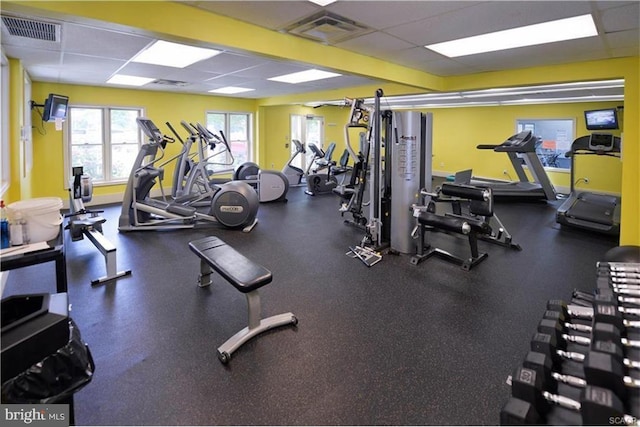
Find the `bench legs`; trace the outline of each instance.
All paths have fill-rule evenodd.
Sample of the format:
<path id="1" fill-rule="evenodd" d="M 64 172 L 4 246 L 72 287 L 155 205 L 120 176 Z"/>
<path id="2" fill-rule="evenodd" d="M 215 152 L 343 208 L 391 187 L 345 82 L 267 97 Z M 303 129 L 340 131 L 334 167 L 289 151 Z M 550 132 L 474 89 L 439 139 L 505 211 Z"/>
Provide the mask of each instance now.
<path id="1" fill-rule="evenodd" d="M 297 318 L 290 312 L 272 316 L 261 320 L 261 314 L 260 297 L 257 289 L 246 294 L 248 309 L 248 326 L 236 333 L 217 349 L 220 361 L 225 364 L 230 360 L 232 353 L 253 337 L 264 332 L 276 327 L 292 324 L 297 325 Z"/>
<path id="2" fill-rule="evenodd" d="M 232 354 L 245 343 L 255 336 L 276 327 L 292 324 L 296 326 L 298 321 L 293 313 L 289 312 L 261 319 L 261 308 L 260 297 L 257 289 L 250 292 L 245 293 L 247 301 L 248 311 L 248 326 L 236 333 L 217 349 L 219 360 L 225 365 L 230 359 Z M 211 276 L 212 270 L 207 262 L 201 260 L 200 267 L 200 273 L 198 281 L 198 286 L 205 287 L 212 284 Z"/>

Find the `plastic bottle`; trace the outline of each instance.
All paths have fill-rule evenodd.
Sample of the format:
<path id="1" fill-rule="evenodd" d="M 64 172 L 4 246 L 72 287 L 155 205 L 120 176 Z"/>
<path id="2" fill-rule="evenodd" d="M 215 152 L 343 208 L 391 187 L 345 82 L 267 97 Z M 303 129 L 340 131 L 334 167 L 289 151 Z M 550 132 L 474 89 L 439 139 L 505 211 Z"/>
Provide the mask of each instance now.
<path id="1" fill-rule="evenodd" d="M 12 246 L 19 246 L 28 243 L 27 226 L 26 221 L 20 211 L 17 211 L 10 216 L 9 221 L 10 238 Z"/>
<path id="2" fill-rule="evenodd" d="M 4 202 L 4 200 L 0 200 L 0 248 L 2 249 L 10 247 L 10 237 L 9 224 L 7 216 L 6 209 Z"/>

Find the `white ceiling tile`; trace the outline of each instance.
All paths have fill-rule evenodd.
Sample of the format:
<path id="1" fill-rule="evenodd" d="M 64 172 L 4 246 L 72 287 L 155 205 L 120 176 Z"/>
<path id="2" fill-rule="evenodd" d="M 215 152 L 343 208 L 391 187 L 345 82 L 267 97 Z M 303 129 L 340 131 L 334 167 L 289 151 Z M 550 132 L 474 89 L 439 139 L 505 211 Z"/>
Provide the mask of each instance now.
<path id="1" fill-rule="evenodd" d="M 270 61 L 249 69 L 242 70 L 233 74 L 240 77 L 256 78 L 259 77 L 267 79 L 285 74 L 302 71 L 314 67 L 305 67 L 295 64 L 283 62 Z"/>
<path id="2" fill-rule="evenodd" d="M 27 71 L 33 82 L 34 81 L 57 81 L 60 73 L 60 67 L 51 67 L 38 65 L 34 65 L 29 67 Z"/>
<path id="3" fill-rule="evenodd" d="M 470 1 L 439 1 L 416 0 L 412 1 L 339 1 L 328 6 L 327 9 L 340 15 L 378 30 L 392 27 L 439 15 L 446 12 L 449 12 L 469 6 L 478 2 Z"/>
<path id="4" fill-rule="evenodd" d="M 637 56 L 640 48 L 638 1 L 438 1 L 426 0 L 404 1 L 341 1 L 323 8 L 374 28 L 384 28 L 385 32 L 375 32 L 337 44 L 339 48 L 352 51 L 437 75 L 445 76 L 605 58 Z M 263 57 L 219 46 L 224 52 L 217 56 L 182 69 L 126 62 L 152 40 L 140 30 L 132 29 L 130 33 L 123 27 L 99 21 L 93 29 L 72 18 L 67 22 L 62 22 L 62 43 L 46 42 L 7 35 L 4 25 L 2 31 L 2 49 L 8 57 L 21 59 L 25 67 L 34 80 L 67 82 L 77 84 L 99 85 L 117 70 L 125 74 L 190 82 L 188 86 L 181 88 L 157 85 L 149 89 L 173 92 L 202 93 L 208 89 L 230 85 L 252 87 L 255 91 L 237 95 L 239 97 L 256 98 L 371 84 L 374 80 L 358 76 L 346 76 L 299 85 L 271 82 L 267 78 L 311 68 L 309 64 Z M 607 33 L 599 37 L 570 44 L 555 44 L 466 57 L 452 60 L 423 48 L 425 44 L 582 14 L 593 12 L 598 23 Z M 307 1 L 191 1 L 182 3 L 205 9 L 201 13 L 216 13 L 269 28 L 281 28 L 323 9 Z"/>
<path id="5" fill-rule="evenodd" d="M 202 83 L 212 87 L 209 89 L 229 86 L 239 86 L 246 87 L 247 82 L 254 80 L 247 77 L 240 77 L 232 75 L 220 75 L 222 76 L 212 78 L 206 81 Z"/>
<path id="6" fill-rule="evenodd" d="M 168 79 L 170 75 L 176 77 L 176 72 L 179 72 L 180 69 L 172 67 L 161 66 L 152 64 L 129 62 L 125 66 L 118 70 L 118 74 L 128 75 L 142 77 L 147 77 L 159 79 Z M 184 80 L 182 77 L 176 80 Z"/>
<path id="7" fill-rule="evenodd" d="M 413 47 L 413 44 L 407 42 L 396 37 L 380 32 L 374 32 L 344 42 L 338 43 L 334 46 L 362 54 L 376 57 L 381 56 L 387 53 Z"/>
<path id="8" fill-rule="evenodd" d="M 22 59 L 24 67 L 28 67 L 35 65 L 47 67 L 52 66 L 58 67 L 60 65 L 62 58 L 62 54 L 56 51 L 36 49 L 32 48 L 20 48 L 16 46 L 7 46 L 3 45 L 3 49 L 7 57 L 18 58 Z"/>
<path id="9" fill-rule="evenodd" d="M 65 52 L 89 55 L 122 60 L 129 60 L 141 50 L 154 40 L 154 39 L 133 34 L 125 34 L 121 32 L 110 31 L 87 26 L 65 23 L 62 29 L 62 39 Z"/>
<path id="10" fill-rule="evenodd" d="M 544 1 L 520 1 L 516 2 L 497 1 L 493 2 L 477 3 L 472 6 L 460 9 L 431 18 L 425 19 L 405 25 L 387 29 L 386 32 L 417 45 L 423 45 L 447 41 L 497 31 L 564 18 L 590 12 L 590 8 L 588 2 Z"/>
<path id="11" fill-rule="evenodd" d="M 623 48 L 629 48 L 627 47 L 635 48 L 636 54 L 637 56 L 638 52 L 638 40 L 640 40 L 640 32 L 637 27 L 636 29 L 611 33 L 607 34 L 603 37 L 610 49 Z"/>
<path id="12" fill-rule="evenodd" d="M 206 60 L 195 63 L 190 68 L 220 74 L 225 74 L 235 72 L 267 63 L 269 61 L 258 56 L 253 56 L 241 55 L 228 52 L 224 52 Z"/>
<path id="13" fill-rule="evenodd" d="M 64 53 L 62 59 L 62 66 L 70 70 L 82 70 L 90 72 L 97 72 L 106 71 L 115 72 L 120 67 L 125 64 L 125 61 L 112 59 L 103 58 L 92 56 L 72 54 L 70 53 Z"/>
<path id="14" fill-rule="evenodd" d="M 274 29 L 280 29 L 297 20 L 320 10 L 320 7 L 310 2 L 306 1 L 239 1 L 188 1 L 184 3 L 196 6 L 202 9 L 267 28 Z"/>
<path id="15" fill-rule="evenodd" d="M 634 2 L 634 3 L 624 6 L 608 9 L 602 12 L 601 17 L 601 21 L 604 28 L 603 29 L 605 33 L 628 30 L 633 29 L 637 29 L 640 19 L 640 2 Z"/>
<path id="16" fill-rule="evenodd" d="M 183 69 L 172 69 L 166 70 L 166 73 L 163 73 L 165 79 L 176 80 L 196 83 L 197 82 L 203 82 L 216 77 L 220 76 L 220 74 L 207 72 L 189 68 Z"/>

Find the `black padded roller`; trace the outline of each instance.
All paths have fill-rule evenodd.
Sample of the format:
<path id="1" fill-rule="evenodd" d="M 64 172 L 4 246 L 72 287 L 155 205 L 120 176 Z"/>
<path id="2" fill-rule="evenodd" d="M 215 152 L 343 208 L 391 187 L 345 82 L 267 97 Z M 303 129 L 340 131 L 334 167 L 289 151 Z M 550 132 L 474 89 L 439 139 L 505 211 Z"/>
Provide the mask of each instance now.
<path id="1" fill-rule="evenodd" d="M 485 188 L 481 188 L 468 185 L 449 183 L 443 183 L 441 189 L 441 193 L 445 195 L 464 198 L 472 200 L 480 200 L 482 201 L 487 200 L 490 195 L 489 191 Z"/>
<path id="2" fill-rule="evenodd" d="M 440 216 L 429 212 L 421 212 L 417 220 L 423 225 L 435 227 L 439 229 L 466 235 L 471 231 L 471 227 L 468 222 L 460 218 Z"/>

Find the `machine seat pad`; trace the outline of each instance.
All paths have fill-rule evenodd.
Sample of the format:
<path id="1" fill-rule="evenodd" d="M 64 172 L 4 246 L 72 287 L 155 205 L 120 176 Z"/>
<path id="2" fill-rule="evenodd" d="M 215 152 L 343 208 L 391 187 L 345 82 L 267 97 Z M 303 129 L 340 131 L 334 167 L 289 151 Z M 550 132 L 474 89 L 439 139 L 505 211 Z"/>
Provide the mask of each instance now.
<path id="1" fill-rule="evenodd" d="M 222 276 L 238 290 L 243 293 L 248 293 L 265 285 L 272 281 L 272 273 L 268 269 L 250 260 L 220 239 L 214 236 L 211 236 L 189 242 L 189 248 L 196 254 L 214 270 Z"/>
<path id="2" fill-rule="evenodd" d="M 447 216 L 443 216 L 428 212 L 421 212 L 418 217 L 419 224 L 432 227 L 461 234 L 466 234 L 463 227 L 465 223 L 469 225 L 472 232 L 479 234 L 491 234 L 491 227 L 485 221 L 469 218 L 464 218 Z"/>

